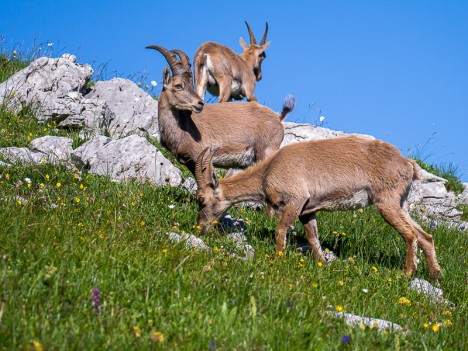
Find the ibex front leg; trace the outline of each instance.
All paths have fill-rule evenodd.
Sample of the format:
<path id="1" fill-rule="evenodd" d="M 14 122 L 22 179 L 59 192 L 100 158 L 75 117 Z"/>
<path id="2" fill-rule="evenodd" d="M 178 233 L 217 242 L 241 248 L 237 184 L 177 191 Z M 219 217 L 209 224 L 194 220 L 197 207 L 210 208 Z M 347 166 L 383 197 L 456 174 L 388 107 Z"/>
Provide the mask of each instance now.
<path id="1" fill-rule="evenodd" d="M 275 233 L 276 241 L 276 253 L 278 256 L 280 251 L 283 252 L 286 244 L 286 235 L 288 228 L 294 225 L 295 221 L 297 217 L 297 213 L 294 207 L 290 204 L 286 204 L 282 212 L 280 222 L 277 228 Z"/>

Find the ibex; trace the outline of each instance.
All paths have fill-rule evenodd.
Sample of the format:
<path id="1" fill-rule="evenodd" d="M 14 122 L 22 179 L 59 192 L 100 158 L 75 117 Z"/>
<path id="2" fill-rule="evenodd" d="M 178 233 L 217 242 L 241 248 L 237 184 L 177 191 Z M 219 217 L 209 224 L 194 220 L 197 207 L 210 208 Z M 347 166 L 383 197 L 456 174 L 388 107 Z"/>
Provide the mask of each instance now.
<path id="1" fill-rule="evenodd" d="M 219 167 L 245 168 L 253 163 L 263 159 L 279 148 L 284 136 L 284 127 L 282 121 L 294 107 L 295 102 L 294 98 L 286 99 L 280 115 L 268 108 L 255 102 L 250 104 L 246 102 L 219 104 L 205 104 L 194 90 L 189 58 L 185 53 L 179 50 L 170 51 L 160 46 L 147 46 L 160 52 L 168 62 L 170 69 L 166 66 L 163 72 L 163 89 L 158 100 L 158 112 L 160 135 L 160 141 L 177 159 L 181 163 L 185 165 L 194 173 L 195 163 L 200 153 L 207 147 L 219 148 L 213 160 L 214 164 Z"/>
<path id="2" fill-rule="evenodd" d="M 217 43 L 209 42 L 204 43 L 197 49 L 194 59 L 194 69 L 197 93 L 203 100 L 207 89 L 213 96 L 219 96 L 218 102 L 226 102 L 232 99 L 240 100 L 246 97 L 248 101 L 257 101 L 254 92 L 256 81 L 261 80 L 262 76 L 261 65 L 266 56 L 265 51 L 271 43 L 265 43 L 268 31 L 268 22 L 263 37 L 258 45 L 249 24 L 245 22 L 249 31 L 250 39 L 250 45 L 247 45 L 244 40 L 240 37 L 240 44 L 244 52 L 239 55 L 226 46 Z"/>
<path id="3" fill-rule="evenodd" d="M 408 275 L 415 274 L 417 267 L 416 257 L 417 245 L 421 247 L 426 257 L 430 278 L 441 278 L 441 271 L 437 261 L 433 240 L 409 215 L 407 208 L 407 197 L 413 180 L 418 178 L 419 168 L 415 162 L 406 158 L 393 146 L 382 141 L 353 136 L 339 138 L 295 143 L 280 149 L 265 160 L 256 164 L 237 175 L 219 181 L 212 171 L 211 161 L 213 153 L 207 149 L 202 152 L 197 161 L 195 171 L 196 180 L 198 185 L 197 196 L 200 206 L 198 223 L 205 232 L 213 221 L 219 219 L 230 206 L 241 201 L 263 201 L 280 215 L 280 220 L 275 232 L 277 256 L 285 249 L 287 229 L 293 225 L 298 217 L 304 227 L 307 240 L 314 258 L 321 262 L 325 261 L 318 238 L 316 211 L 354 210 L 373 204 L 384 219 L 404 238 L 406 246 L 406 262 L 404 272 Z"/>

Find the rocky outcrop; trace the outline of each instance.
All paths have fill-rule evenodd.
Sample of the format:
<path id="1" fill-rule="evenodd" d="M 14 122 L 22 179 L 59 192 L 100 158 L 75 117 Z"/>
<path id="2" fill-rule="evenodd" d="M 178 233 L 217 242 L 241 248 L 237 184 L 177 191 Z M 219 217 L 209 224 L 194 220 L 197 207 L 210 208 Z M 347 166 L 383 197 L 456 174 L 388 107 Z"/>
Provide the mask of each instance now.
<path id="1" fill-rule="evenodd" d="M 170 161 L 166 159 L 158 149 L 144 138 L 136 135 L 132 135 L 118 140 L 113 140 L 109 137 L 97 136 L 93 138 L 72 152 L 71 159 L 78 167 L 83 168 L 94 174 L 105 175 L 114 180 L 123 181 L 131 180 L 148 181 L 154 184 L 177 186 L 182 184 L 182 174 L 180 170 L 172 165 Z"/>
<path id="2" fill-rule="evenodd" d="M 149 135 L 155 139 L 159 138 L 157 115 L 157 101 L 150 96 L 130 80 L 119 78 L 97 82 L 93 87 L 88 87 L 93 70 L 90 66 L 77 64 L 75 55 L 66 54 L 58 59 L 43 57 L 32 62 L 29 66 L 15 74 L 0 85 L 0 101 L 6 108 L 17 112 L 25 106 L 31 106 L 36 112 L 36 118 L 41 122 L 54 121 L 58 128 L 80 129 L 83 139 L 98 134 L 108 135 L 115 139 L 121 138 L 132 134 Z"/>

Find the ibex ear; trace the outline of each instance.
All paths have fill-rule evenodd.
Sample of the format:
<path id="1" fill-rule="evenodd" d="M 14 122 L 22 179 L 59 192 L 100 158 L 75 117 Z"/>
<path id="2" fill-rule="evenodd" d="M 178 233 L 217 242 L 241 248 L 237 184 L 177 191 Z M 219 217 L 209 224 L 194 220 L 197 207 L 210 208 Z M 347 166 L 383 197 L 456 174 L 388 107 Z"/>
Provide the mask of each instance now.
<path id="1" fill-rule="evenodd" d="M 211 175 L 212 179 L 212 189 L 215 190 L 219 187 L 219 183 L 218 178 L 215 172 L 213 170 Z"/>
<path id="2" fill-rule="evenodd" d="M 170 76 L 170 68 L 167 66 L 166 66 L 163 71 L 163 85 L 166 89 L 169 82 Z"/>
<path id="3" fill-rule="evenodd" d="M 239 42 L 244 51 L 247 50 L 248 46 L 242 37 L 239 40 Z"/>
<path id="4" fill-rule="evenodd" d="M 260 53 L 264 52 L 270 45 L 271 43 L 271 41 L 270 41 L 265 44 L 260 46 L 259 51 L 260 49 Z"/>

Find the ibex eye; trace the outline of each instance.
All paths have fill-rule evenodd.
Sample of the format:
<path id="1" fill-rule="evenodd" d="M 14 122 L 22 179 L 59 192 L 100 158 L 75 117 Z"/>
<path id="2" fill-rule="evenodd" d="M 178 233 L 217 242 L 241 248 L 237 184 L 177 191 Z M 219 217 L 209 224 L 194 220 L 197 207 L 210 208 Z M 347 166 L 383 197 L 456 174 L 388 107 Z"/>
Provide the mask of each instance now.
<path id="1" fill-rule="evenodd" d="M 176 90 L 182 90 L 183 89 L 183 85 L 181 84 L 176 84 L 175 87 Z"/>

